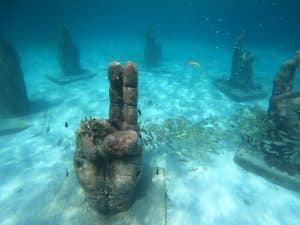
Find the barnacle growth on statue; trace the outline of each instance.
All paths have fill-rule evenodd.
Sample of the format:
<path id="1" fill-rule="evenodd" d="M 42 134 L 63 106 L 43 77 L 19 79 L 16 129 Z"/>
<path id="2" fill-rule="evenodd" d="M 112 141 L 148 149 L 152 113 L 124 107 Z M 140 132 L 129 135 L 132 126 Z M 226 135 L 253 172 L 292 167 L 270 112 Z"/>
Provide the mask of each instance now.
<path id="1" fill-rule="evenodd" d="M 300 91 L 293 91 L 293 85 L 297 69 L 300 64 L 300 53 L 298 52 L 290 59 L 283 63 L 273 82 L 273 90 L 269 102 L 269 107 L 267 113 L 257 108 L 254 110 L 247 110 L 249 113 L 238 113 L 239 119 L 232 119 L 231 122 L 236 125 L 235 131 L 239 130 L 242 141 L 245 145 L 237 153 L 234 160 L 243 167 L 268 178 L 272 181 L 292 189 L 300 190 Z"/>
<path id="2" fill-rule="evenodd" d="M 259 83 L 255 83 L 253 79 L 254 74 L 253 69 L 254 56 L 249 51 L 244 49 L 242 45 L 243 35 L 239 35 L 236 39 L 233 50 L 232 58 L 231 71 L 229 78 L 226 77 L 220 78 L 214 81 L 215 86 L 226 95 L 236 101 L 242 101 L 253 100 L 265 97 L 266 94 L 262 87 Z"/>
<path id="3" fill-rule="evenodd" d="M 29 102 L 26 88 L 20 63 L 20 59 L 14 48 L 7 41 L 0 38 L 0 117 L 14 117 L 23 115 L 29 112 L 30 105 Z"/>
<path id="4" fill-rule="evenodd" d="M 109 119 L 104 119 L 86 118 L 82 120 L 79 128 L 76 133 L 76 146 L 74 158 L 74 165 L 78 180 L 84 191 L 91 206 L 99 212 L 105 214 L 114 214 L 128 209 L 134 201 L 135 196 L 136 186 L 141 176 L 142 168 L 143 143 L 139 132 L 137 107 L 138 101 L 138 75 L 136 67 L 132 62 L 128 62 L 124 69 L 119 63 L 115 62 L 109 66 L 108 73 L 108 78 L 110 82 L 109 94 L 110 98 Z"/>

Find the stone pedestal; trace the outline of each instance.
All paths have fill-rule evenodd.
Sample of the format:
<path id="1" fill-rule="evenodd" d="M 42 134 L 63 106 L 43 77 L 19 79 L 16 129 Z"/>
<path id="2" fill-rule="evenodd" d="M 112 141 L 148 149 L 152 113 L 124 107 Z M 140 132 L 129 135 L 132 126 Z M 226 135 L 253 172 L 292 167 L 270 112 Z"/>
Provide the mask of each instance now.
<path id="1" fill-rule="evenodd" d="M 20 64 L 20 59 L 13 47 L 6 41 L 0 38 L 0 117 L 14 117 L 23 115 L 29 112 L 30 105 L 29 102 L 26 88 Z"/>
<path id="2" fill-rule="evenodd" d="M 114 214 L 128 209 L 134 202 L 137 184 L 140 179 L 142 172 L 143 143 L 139 132 L 137 120 L 138 118 L 137 108 L 138 98 L 138 74 L 135 65 L 129 61 L 123 69 L 119 63 L 116 62 L 111 64 L 108 70 L 108 76 L 110 83 L 109 91 L 110 95 L 109 119 L 83 119 L 76 133 L 76 148 L 74 158 L 74 165 L 78 180 L 85 192 L 88 200 L 92 207 L 102 214 Z"/>
<path id="3" fill-rule="evenodd" d="M 71 168 L 69 171 L 69 176 L 64 178 L 58 190 L 55 189 L 56 192 L 49 204 L 45 204 L 45 208 L 40 210 L 44 213 L 34 218 L 37 221 L 52 221 L 52 223 L 62 225 L 84 225 L 82 224 L 94 225 L 167 225 L 167 204 L 166 181 L 164 168 L 151 168 L 145 165 L 141 179 L 136 188 L 136 196 L 134 204 L 126 211 L 111 215 L 105 215 L 97 213 L 96 211 L 91 209 L 89 201 L 85 201 L 87 195 L 77 188 L 77 183 L 76 176 Z"/>

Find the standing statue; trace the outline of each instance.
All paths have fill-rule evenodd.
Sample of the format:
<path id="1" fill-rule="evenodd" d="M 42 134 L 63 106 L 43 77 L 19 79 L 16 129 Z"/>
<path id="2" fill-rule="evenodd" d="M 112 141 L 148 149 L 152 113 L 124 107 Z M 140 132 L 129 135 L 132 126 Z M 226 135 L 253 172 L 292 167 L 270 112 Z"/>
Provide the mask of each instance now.
<path id="1" fill-rule="evenodd" d="M 300 90 L 294 91 L 293 88 L 293 84 L 295 79 L 296 71 L 300 64 L 300 53 L 299 51 L 291 58 L 283 63 L 273 82 L 273 89 L 269 104 L 268 114 L 277 131 L 273 141 L 281 142 L 281 145 L 272 145 L 272 151 L 267 152 L 267 159 L 276 166 L 293 173 L 297 172 L 300 173 Z"/>
<path id="2" fill-rule="evenodd" d="M 94 209 L 103 214 L 114 214 L 126 210 L 133 204 L 135 197 L 136 186 L 141 177 L 142 169 L 143 143 L 139 132 L 138 119 L 138 73 L 135 64 L 128 62 L 124 68 L 117 62 L 113 62 L 108 69 L 108 78 L 110 82 L 109 94 L 110 98 L 109 119 L 83 119 L 76 133 L 76 148 L 74 158 L 74 165 L 78 180 L 85 192 L 88 200 Z"/>
<path id="3" fill-rule="evenodd" d="M 253 68 L 254 56 L 247 50 L 243 49 L 242 44 L 243 39 L 243 35 L 239 35 L 236 39 L 233 50 L 232 58 L 231 71 L 229 78 L 220 78 L 214 81 L 215 86 L 226 95 L 234 100 L 239 101 L 244 101 L 253 100 L 265 97 L 266 95 L 265 91 L 262 89 L 261 85 L 253 81 Z"/>
<path id="4" fill-rule="evenodd" d="M 69 30 L 65 28 L 63 28 L 60 34 L 57 49 L 57 58 L 59 66 L 59 70 L 55 73 L 46 75 L 47 79 L 59 85 L 63 85 L 71 83 L 76 81 L 88 79 L 93 78 L 96 74 L 92 72 L 87 69 L 81 67 L 80 58 L 80 51 L 78 47 L 74 43 L 71 34 Z"/>
<path id="5" fill-rule="evenodd" d="M 23 76 L 20 63 L 20 59 L 14 48 L 6 41 L 0 38 L 0 117 L 14 117 L 23 115 L 29 112 L 30 106 L 27 93 L 26 87 Z"/>
<path id="6" fill-rule="evenodd" d="M 229 80 L 229 84 L 236 88 L 248 90 L 253 88 L 254 86 L 252 79 L 253 79 L 253 67 L 254 57 L 249 51 L 242 48 L 242 44 L 243 36 L 238 36 L 234 45 L 232 57 L 231 74 Z"/>
<path id="7" fill-rule="evenodd" d="M 153 29 L 150 28 L 146 33 L 145 43 L 144 50 L 144 55 L 145 65 L 149 67 L 152 67 L 159 66 L 161 62 L 162 53 L 161 46 L 158 42 L 154 36 L 154 32 Z"/>
<path id="8" fill-rule="evenodd" d="M 62 74 L 66 76 L 75 75 L 79 75 L 82 73 L 82 69 L 80 63 L 80 53 L 78 48 L 74 44 L 69 30 L 65 29 L 63 29 L 61 33 L 61 36 L 58 45 L 58 60 L 61 70 Z"/>

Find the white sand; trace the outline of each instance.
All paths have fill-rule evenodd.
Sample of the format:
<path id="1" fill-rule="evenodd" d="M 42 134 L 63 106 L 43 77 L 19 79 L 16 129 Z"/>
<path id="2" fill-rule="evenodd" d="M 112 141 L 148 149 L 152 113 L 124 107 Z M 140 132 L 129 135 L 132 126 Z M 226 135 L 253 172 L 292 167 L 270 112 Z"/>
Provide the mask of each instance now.
<path id="1" fill-rule="evenodd" d="M 108 83 L 106 75 L 107 64 L 112 60 L 138 59 L 142 57 L 142 53 L 138 51 L 140 42 L 130 53 L 118 43 L 108 43 L 105 50 L 101 50 L 104 46 L 95 47 L 83 42 L 82 61 L 85 68 L 98 72 L 98 76 L 90 80 L 81 81 L 65 86 L 58 86 L 47 81 L 43 75 L 56 71 L 56 62 L 55 49 L 23 47 L 20 51 L 28 92 L 34 106 L 37 107 L 36 112 L 27 118 L 31 128 L 14 135 L 0 137 L 0 225 L 75 224 L 97 224 L 96 215 L 88 210 L 81 190 L 75 179 L 72 162 L 74 147 L 74 133 L 82 117 L 107 117 L 108 107 Z M 298 225 L 300 220 L 300 195 L 268 182 L 262 178 L 243 170 L 233 162 L 234 149 L 220 149 L 224 154 L 217 156 L 211 164 L 199 165 L 198 171 L 191 170 L 189 166 L 161 152 L 151 153 L 145 155 L 153 166 L 160 166 L 167 169 L 168 225 L 190 225 L 195 224 L 208 225 L 259 224 L 278 225 Z M 142 120 L 148 118 L 162 118 L 182 115 L 195 120 L 210 115 L 224 116 L 247 104 L 258 104 L 267 107 L 267 99 L 255 102 L 243 103 L 235 103 L 213 88 L 211 81 L 215 78 L 229 73 L 231 50 L 198 44 L 195 45 L 176 47 L 170 45 L 164 49 L 164 53 L 171 55 L 165 59 L 163 67 L 155 72 L 147 71 L 141 64 L 141 59 L 138 65 L 140 72 L 140 94 L 139 107 L 142 111 Z M 258 75 L 266 75 L 262 80 L 270 92 L 272 79 L 282 60 L 292 54 L 263 50 L 253 50 L 258 57 L 254 68 Z M 185 63 L 190 57 L 200 61 L 201 69 L 187 67 Z M 66 169 L 68 169 L 70 176 L 64 179 Z M 119 55 L 115 53 L 119 45 L 121 49 Z M 113 53 L 109 52 L 108 47 L 114 47 Z M 64 127 L 64 121 L 68 121 L 69 127 Z"/>

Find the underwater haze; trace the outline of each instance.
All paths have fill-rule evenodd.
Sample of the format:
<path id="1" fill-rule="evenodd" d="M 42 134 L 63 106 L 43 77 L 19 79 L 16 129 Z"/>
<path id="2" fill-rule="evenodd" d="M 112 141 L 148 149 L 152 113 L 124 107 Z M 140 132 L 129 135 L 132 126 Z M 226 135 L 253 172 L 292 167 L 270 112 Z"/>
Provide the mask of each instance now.
<path id="1" fill-rule="evenodd" d="M 300 225 L 300 73 L 297 69 L 300 64 L 300 0 L 28 0 L 0 0 L 0 225 L 77 225 L 81 224 L 130 225 L 258 225 Z M 159 168 L 164 171 L 163 188 L 156 192 L 157 196 L 147 196 L 147 183 L 138 185 L 136 192 L 144 191 L 144 197 L 138 197 L 129 211 L 106 217 L 98 214 L 91 206 L 73 162 L 78 146 L 76 132 L 83 122 L 92 118 L 111 118 L 111 84 L 107 74 L 109 66 L 114 60 L 124 65 L 128 61 L 134 61 L 138 72 L 138 105 L 136 109 L 139 127 L 137 131 L 143 143 L 143 171 Z M 237 154 L 244 150 L 264 155 L 256 160 L 264 165 L 252 170 L 236 161 Z M 271 105 L 275 95 L 276 76 L 284 88 L 279 97 L 284 99 L 277 108 Z M 285 107 L 287 113 L 272 117 L 281 107 Z M 276 126 L 286 114 L 288 122 Z M 158 209 L 164 217 L 154 220 Z M 158 196 L 163 196 L 159 205 L 153 202 Z M 147 172 L 143 172 L 140 184 L 147 178 Z M 270 129 L 277 129 L 279 136 L 274 136 Z M 293 147 L 281 147 L 287 143 L 292 143 Z M 234 85 L 229 82 L 236 79 Z M 290 64 L 283 64 L 290 59 Z"/>

